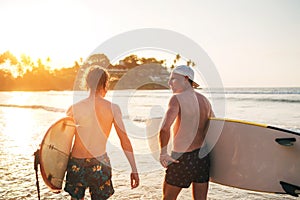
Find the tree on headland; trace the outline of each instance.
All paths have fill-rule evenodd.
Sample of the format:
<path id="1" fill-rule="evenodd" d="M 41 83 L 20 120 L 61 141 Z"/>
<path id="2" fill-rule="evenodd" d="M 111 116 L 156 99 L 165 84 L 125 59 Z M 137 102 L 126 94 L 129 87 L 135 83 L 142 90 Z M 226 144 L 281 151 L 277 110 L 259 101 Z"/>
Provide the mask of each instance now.
<path id="1" fill-rule="evenodd" d="M 142 57 L 132 54 L 120 60 L 118 64 L 112 65 L 108 57 L 104 54 L 94 54 L 84 61 L 81 57 L 78 62 L 76 60 L 73 66 L 53 69 L 50 67 L 52 58 L 48 57 L 44 60 L 40 58 L 35 61 L 33 61 L 29 55 L 22 54 L 19 59 L 10 52 L 6 51 L 0 55 L 0 90 L 5 91 L 19 90 L 26 91 L 64 90 L 81 89 L 73 86 L 79 85 L 79 81 L 83 80 L 84 73 L 88 68 L 94 65 L 101 66 L 108 69 L 111 75 L 111 90 L 120 78 L 130 70 L 137 67 L 147 64 L 154 64 L 159 66 L 163 69 L 160 73 L 165 77 L 168 77 L 168 69 L 171 68 L 166 66 L 166 60 L 159 60 L 153 57 L 148 58 Z M 181 56 L 177 53 L 174 64 L 180 60 Z M 141 77 L 135 77 L 138 78 L 142 78 L 141 70 L 139 70 Z M 156 71 L 158 68 L 154 67 Z M 151 88 L 150 84 L 149 88 Z"/>
<path id="2" fill-rule="evenodd" d="M 88 57 L 86 61 L 84 63 L 87 65 L 96 65 L 106 68 L 108 68 L 110 64 L 110 60 L 108 58 L 105 54 L 97 53 L 99 54 L 94 54 Z"/>
<path id="3" fill-rule="evenodd" d="M 45 61 L 39 58 L 35 63 L 28 55 L 22 54 L 20 57 L 20 62 L 11 52 L 7 51 L 0 55 L 0 90 L 4 91 L 19 90 L 25 91 L 48 90 L 72 90 L 73 86 L 74 78 L 80 65 L 75 65 L 69 68 L 63 68 L 56 70 L 52 70 L 49 65 L 51 60 L 49 56 Z"/>
<path id="4" fill-rule="evenodd" d="M 4 52 L 4 53 L 0 55 L 0 64 L 4 63 L 9 60 L 11 64 L 11 65 L 15 65 L 18 64 L 18 60 L 17 59 L 10 51 L 8 51 Z"/>
<path id="5" fill-rule="evenodd" d="M 172 69 L 175 68 L 175 67 L 179 61 L 181 61 L 183 59 L 181 55 L 180 54 L 176 54 L 175 59 L 174 59 L 172 64 L 170 68 Z M 186 61 L 186 65 L 191 67 L 195 67 L 196 63 L 195 65 L 195 62 L 190 59 Z"/>

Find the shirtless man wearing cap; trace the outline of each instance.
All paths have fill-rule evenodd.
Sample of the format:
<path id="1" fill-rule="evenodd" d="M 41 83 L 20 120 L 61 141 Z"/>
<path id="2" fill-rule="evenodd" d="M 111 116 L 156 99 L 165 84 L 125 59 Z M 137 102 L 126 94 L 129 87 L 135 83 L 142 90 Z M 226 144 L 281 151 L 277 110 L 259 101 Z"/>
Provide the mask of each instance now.
<path id="1" fill-rule="evenodd" d="M 173 92 L 173 95 L 169 102 L 168 108 L 163 121 L 162 127 L 159 133 L 160 149 L 160 162 L 163 167 L 167 168 L 163 188 L 163 199 L 166 200 L 176 199 L 182 188 L 188 188 L 192 183 L 193 199 L 206 199 L 208 190 L 209 174 L 209 156 L 207 155 L 204 157 L 199 156 L 200 149 L 205 147 L 204 141 L 208 118 L 214 116 L 211 105 L 206 97 L 195 91 L 193 87 L 199 86 L 194 80 L 194 70 L 185 65 L 175 67 L 170 76 L 169 85 Z M 173 139 L 172 150 L 171 156 L 167 153 L 167 146 L 172 132 Z"/>

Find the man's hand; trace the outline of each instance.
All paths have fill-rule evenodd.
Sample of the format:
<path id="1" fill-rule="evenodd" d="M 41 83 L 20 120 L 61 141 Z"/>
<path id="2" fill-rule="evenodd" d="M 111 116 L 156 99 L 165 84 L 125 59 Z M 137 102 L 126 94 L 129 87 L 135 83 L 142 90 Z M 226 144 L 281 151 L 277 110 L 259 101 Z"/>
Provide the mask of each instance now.
<path id="1" fill-rule="evenodd" d="M 132 172 L 130 176 L 131 182 L 131 189 L 133 189 L 139 186 L 139 176 L 137 172 Z"/>
<path id="2" fill-rule="evenodd" d="M 179 163 L 179 161 L 174 159 L 170 156 L 167 154 L 161 154 L 160 157 L 160 162 L 163 167 L 167 168 L 167 166 L 168 166 L 170 162 L 177 163 Z"/>

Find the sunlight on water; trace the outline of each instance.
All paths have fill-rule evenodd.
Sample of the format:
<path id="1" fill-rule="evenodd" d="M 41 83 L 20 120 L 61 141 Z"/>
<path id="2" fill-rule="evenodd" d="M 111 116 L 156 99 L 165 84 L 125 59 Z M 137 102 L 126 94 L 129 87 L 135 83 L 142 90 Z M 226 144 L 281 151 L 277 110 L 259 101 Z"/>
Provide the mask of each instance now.
<path id="1" fill-rule="evenodd" d="M 28 110 L 24 109 L 19 109 L 10 108 L 6 109 L 3 109 L 3 114 L 4 118 L 3 118 L 5 126 L 4 127 L 3 133 L 9 142 L 11 143 L 10 148 L 8 148 L 9 152 L 13 154 L 28 154 L 32 153 L 32 148 L 29 148 L 28 143 L 29 145 L 32 140 L 32 133 L 34 132 L 35 122 L 33 117 L 33 113 Z"/>
<path id="2" fill-rule="evenodd" d="M 27 104 L 28 102 L 32 102 L 33 100 L 33 93 L 29 92 L 16 92 L 18 93 L 14 93 L 13 97 L 12 95 L 11 98 L 7 101 L 10 102 L 12 104 L 18 105 Z"/>
<path id="3" fill-rule="evenodd" d="M 37 149 L 50 125 L 65 114 L 62 110 L 67 108 L 71 104 L 78 101 L 87 96 L 87 92 L 77 92 L 65 91 L 61 92 L 51 91 L 49 92 L 0 92 L 0 199 L 37 199 L 35 173 L 33 167 L 33 153 Z M 161 199 L 162 183 L 164 176 L 164 171 L 157 159 L 158 153 L 158 146 L 157 129 L 148 133 L 145 130 L 149 118 L 163 117 L 169 99 L 171 95 L 171 91 L 125 91 L 109 91 L 106 98 L 119 105 L 122 110 L 124 122 L 134 150 L 141 180 L 141 186 L 134 190 L 130 190 L 130 167 L 122 150 L 119 139 L 113 128 L 109 140 L 107 150 L 110 156 L 113 169 L 113 179 L 116 192 L 111 199 Z M 228 107 L 227 117 L 232 118 L 276 125 L 285 128 L 293 128 L 299 131 L 300 117 L 297 111 L 300 110 L 300 89 L 290 94 L 284 90 L 279 90 L 287 93 L 279 95 L 267 90 L 249 90 L 233 89 L 226 92 Z M 297 199 L 287 195 L 269 194 L 243 190 L 211 183 L 208 195 L 210 199 L 274 199 L 278 200 L 285 199 Z M 51 193 L 39 176 L 42 199 L 70 199 L 67 193 L 55 194 Z M 192 198 L 190 190 L 186 189 L 182 193 L 179 199 L 188 200 Z M 205 93 L 209 98 L 211 94 Z"/>

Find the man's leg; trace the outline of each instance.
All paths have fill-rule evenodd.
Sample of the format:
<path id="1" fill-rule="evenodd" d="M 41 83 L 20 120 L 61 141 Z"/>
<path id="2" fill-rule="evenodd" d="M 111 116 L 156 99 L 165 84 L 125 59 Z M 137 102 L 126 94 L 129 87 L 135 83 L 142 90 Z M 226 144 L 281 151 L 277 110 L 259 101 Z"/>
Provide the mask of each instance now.
<path id="1" fill-rule="evenodd" d="M 75 198 L 71 197 L 71 200 L 77 200 L 79 199 Z M 84 200 L 84 198 L 83 198 L 79 200 Z"/>
<path id="2" fill-rule="evenodd" d="M 206 200 L 207 198 L 208 189 L 209 183 L 207 182 L 205 183 L 194 183 L 192 184 L 193 196 L 194 200 Z"/>
<path id="3" fill-rule="evenodd" d="M 175 186 L 169 184 L 164 181 L 163 190 L 163 200 L 176 200 L 176 199 L 182 188 Z"/>

